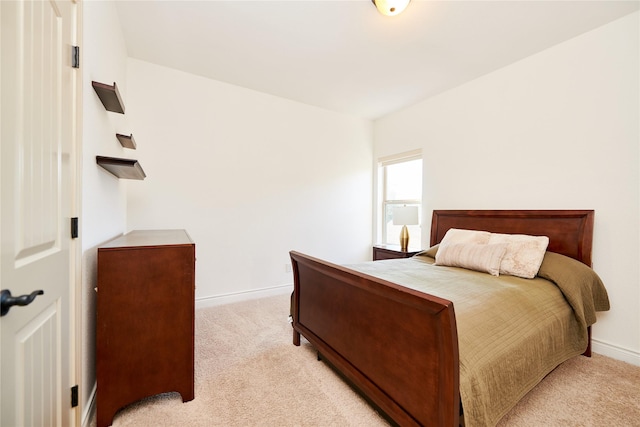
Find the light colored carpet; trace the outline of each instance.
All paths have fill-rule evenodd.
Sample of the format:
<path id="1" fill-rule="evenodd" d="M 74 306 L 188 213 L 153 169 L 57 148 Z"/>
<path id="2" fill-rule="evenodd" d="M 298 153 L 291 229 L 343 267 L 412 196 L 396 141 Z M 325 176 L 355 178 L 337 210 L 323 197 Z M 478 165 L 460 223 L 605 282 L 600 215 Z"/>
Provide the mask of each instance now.
<path id="1" fill-rule="evenodd" d="M 291 327 L 287 322 L 289 295 L 273 297 L 200 310 L 196 311 L 195 400 L 184 403 L 176 392 L 151 397 L 126 407 L 117 413 L 113 423 L 115 427 L 140 426 L 387 426 L 386 421 L 326 365 L 317 361 L 315 352 L 307 342 L 296 348 L 291 342 Z M 576 357 L 561 365 L 500 421 L 499 426 L 640 426 L 640 368 L 595 354 L 594 358 Z"/>

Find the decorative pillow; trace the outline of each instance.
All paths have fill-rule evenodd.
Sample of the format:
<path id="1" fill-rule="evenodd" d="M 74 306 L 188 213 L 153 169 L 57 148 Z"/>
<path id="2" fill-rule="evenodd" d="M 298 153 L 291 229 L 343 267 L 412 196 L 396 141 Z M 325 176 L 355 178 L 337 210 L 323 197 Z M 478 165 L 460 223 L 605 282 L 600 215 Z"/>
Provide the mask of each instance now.
<path id="1" fill-rule="evenodd" d="M 440 245 L 435 258 L 435 264 L 438 265 L 460 267 L 488 273 L 494 276 L 498 276 L 500 272 L 500 266 L 507 249 L 507 243 L 497 244 L 457 244 Z"/>
<path id="2" fill-rule="evenodd" d="M 491 233 L 489 240 L 489 244 L 494 244 L 503 243 L 508 245 L 500 266 L 500 274 L 516 276 L 529 279 L 535 277 L 538 272 L 550 239 L 546 236 L 535 236 L 512 234 L 507 234 Z"/>
<path id="3" fill-rule="evenodd" d="M 471 230 L 451 228 L 447 231 L 440 244 L 442 246 L 450 244 L 488 244 L 491 233 L 486 231 Z"/>

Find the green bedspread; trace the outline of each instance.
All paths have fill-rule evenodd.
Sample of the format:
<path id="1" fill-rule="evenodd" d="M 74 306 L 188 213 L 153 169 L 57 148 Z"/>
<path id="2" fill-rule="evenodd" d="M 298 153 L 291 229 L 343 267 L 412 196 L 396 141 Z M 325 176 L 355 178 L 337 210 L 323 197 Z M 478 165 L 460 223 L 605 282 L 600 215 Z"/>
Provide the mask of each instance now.
<path id="1" fill-rule="evenodd" d="M 407 259 L 388 260 L 349 265 L 352 269 L 452 301 L 454 306 L 458 331 L 460 367 L 460 392 L 466 427 L 493 426 L 528 392 L 559 364 L 574 356 L 582 354 L 587 346 L 587 327 L 596 321 L 595 311 L 609 310 L 607 293 L 599 278 L 591 269 L 576 261 L 558 254 L 548 252 L 540 269 L 539 277 L 527 279 L 510 276 L 494 276 L 461 268 L 436 266 L 433 258 L 424 254 Z"/>

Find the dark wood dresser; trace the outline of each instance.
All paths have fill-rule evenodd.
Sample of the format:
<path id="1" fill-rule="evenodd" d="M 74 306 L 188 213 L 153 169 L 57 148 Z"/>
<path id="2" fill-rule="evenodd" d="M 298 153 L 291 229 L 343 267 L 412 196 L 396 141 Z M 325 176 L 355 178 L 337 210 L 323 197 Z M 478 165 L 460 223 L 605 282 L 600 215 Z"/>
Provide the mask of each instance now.
<path id="1" fill-rule="evenodd" d="M 116 412 L 124 406 L 146 397 L 165 392 L 179 392 L 184 402 L 194 399 L 194 322 L 195 300 L 195 244 L 184 230 L 150 230 L 132 232 L 111 241 L 98 248 L 97 263 L 97 329 L 96 333 L 97 405 L 97 427 L 110 426 Z"/>

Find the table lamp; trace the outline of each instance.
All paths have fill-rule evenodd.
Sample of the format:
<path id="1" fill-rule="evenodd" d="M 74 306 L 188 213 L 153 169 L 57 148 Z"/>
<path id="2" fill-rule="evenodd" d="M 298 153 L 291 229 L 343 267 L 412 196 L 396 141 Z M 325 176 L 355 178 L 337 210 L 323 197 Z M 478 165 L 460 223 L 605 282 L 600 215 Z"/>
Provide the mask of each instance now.
<path id="1" fill-rule="evenodd" d="M 402 225 L 400 236 L 400 245 L 402 251 L 407 251 L 409 240 L 409 233 L 406 225 L 418 225 L 418 206 L 404 206 L 402 207 L 393 207 L 393 225 Z"/>

